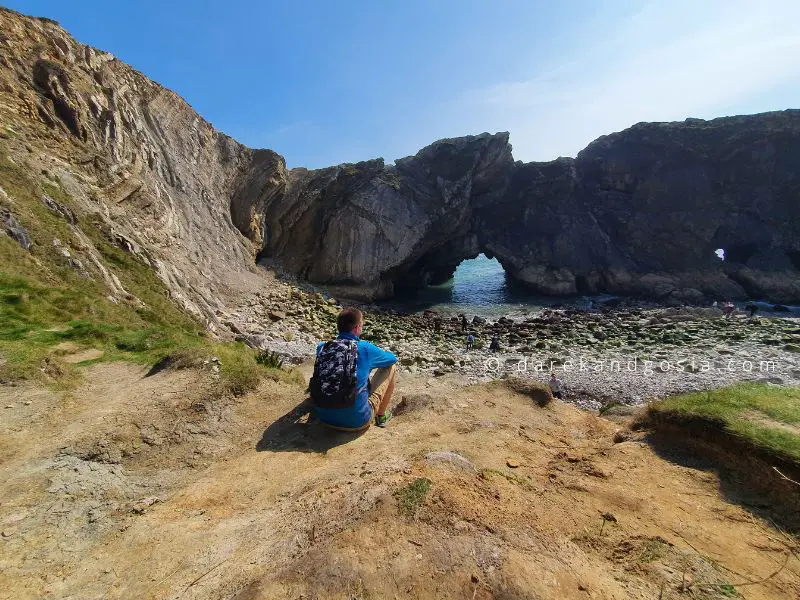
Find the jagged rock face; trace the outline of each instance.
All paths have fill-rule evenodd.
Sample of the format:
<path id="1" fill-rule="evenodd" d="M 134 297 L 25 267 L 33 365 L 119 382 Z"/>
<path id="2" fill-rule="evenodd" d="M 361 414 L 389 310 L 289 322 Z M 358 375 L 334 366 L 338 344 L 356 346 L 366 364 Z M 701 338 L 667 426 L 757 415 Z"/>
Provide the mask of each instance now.
<path id="1" fill-rule="evenodd" d="M 677 123 L 639 124 L 627 130 L 598 139 L 573 159 L 519 165 L 499 210 L 487 215 L 487 247 L 495 253 L 512 276 L 547 294 L 604 292 L 698 301 L 706 297 L 769 297 L 786 303 L 800 299 L 798 251 L 800 240 L 800 184 L 792 158 L 800 155 L 800 110 L 759 115 Z M 727 259 L 722 263 L 713 252 L 724 248 Z"/>
<path id="2" fill-rule="evenodd" d="M 581 196 L 609 241 L 600 253 L 598 286 L 625 293 L 662 293 L 672 286 L 690 296 L 693 289 L 710 295 L 767 296 L 789 302 L 800 297 L 797 252 L 800 248 L 800 182 L 797 175 L 796 157 L 800 156 L 800 110 L 718 119 L 709 122 L 693 119 L 682 123 L 640 124 L 625 131 L 598 139 L 576 157 L 576 168 Z M 722 264 L 713 252 L 719 247 L 726 251 L 726 261 Z M 644 278 L 664 277 L 664 285 Z M 761 273 L 755 278 L 748 273 Z"/>
<path id="3" fill-rule="evenodd" d="M 153 265 L 178 302 L 214 325 L 223 295 L 235 295 L 244 275 L 254 276 L 254 256 L 270 258 L 297 275 L 350 296 L 377 298 L 447 279 L 462 260 L 482 252 L 497 257 L 512 277 L 541 293 L 558 295 L 601 292 L 698 301 L 706 297 L 767 297 L 782 302 L 800 302 L 800 184 L 795 165 L 800 152 L 800 111 L 677 123 L 642 124 L 596 140 L 574 159 L 562 158 L 546 163 L 514 163 L 507 133 L 441 140 L 389 167 L 380 159 L 317 170 L 287 169 L 281 156 L 269 150 L 251 150 L 218 132 L 180 98 L 105 53 L 77 43 L 57 25 L 0 9 L 0 117 L 13 128 L 14 137 L 5 140 L 9 154 L 37 168 L 45 164 L 77 201 L 109 222 L 122 246 Z M 714 257 L 717 247 L 727 250 L 725 263 Z"/>
<path id="4" fill-rule="evenodd" d="M 175 300 L 213 326 L 224 290 L 236 287 L 236 274 L 252 271 L 255 250 L 233 225 L 232 216 L 252 240 L 259 241 L 258 231 L 248 231 L 249 211 L 257 211 L 258 201 L 251 202 L 248 208 L 232 204 L 233 191 L 243 188 L 242 178 L 259 176 L 269 182 L 264 152 L 255 152 L 218 132 L 174 93 L 156 84 L 108 54 L 78 43 L 55 24 L 0 8 L 0 121 L 13 129 L 5 149 L 11 159 L 38 172 L 39 165 L 56 177 L 82 209 L 102 216 L 122 239 L 156 270 Z"/>
<path id="5" fill-rule="evenodd" d="M 547 163 L 513 163 L 506 133 L 440 141 L 389 168 L 380 161 L 291 174 L 287 191 L 276 214 L 267 210 L 265 253 L 282 259 L 294 272 L 315 282 L 346 287 L 344 292 L 375 297 L 392 295 L 397 289 L 445 280 L 462 260 L 483 252 L 497 257 L 511 276 L 540 293 L 554 295 L 602 292 L 696 302 L 708 297 L 768 297 L 785 303 L 800 300 L 800 184 L 792 159 L 800 155 L 800 110 L 760 115 L 678 123 L 639 124 L 627 130 L 598 139 L 574 159 L 563 158 Z M 727 251 L 724 263 L 714 253 L 719 247 Z"/>
<path id="6" fill-rule="evenodd" d="M 313 171 L 294 169 L 287 173 L 271 169 L 269 177 L 276 183 L 267 185 L 259 179 L 260 193 L 253 193 L 253 185 L 247 186 L 233 201 L 248 215 L 258 215 L 242 226 L 234 214 L 234 221 L 246 235 L 260 228 L 263 232 L 262 255 L 279 259 L 286 268 L 314 282 L 335 287 L 351 295 L 374 297 L 392 296 L 396 287 L 414 287 L 449 274 L 466 254 L 475 256 L 479 251 L 471 231 L 474 210 L 483 205 L 490 205 L 502 196 L 504 182 L 514 165 L 506 133 L 442 140 L 388 167 L 380 159 Z"/>

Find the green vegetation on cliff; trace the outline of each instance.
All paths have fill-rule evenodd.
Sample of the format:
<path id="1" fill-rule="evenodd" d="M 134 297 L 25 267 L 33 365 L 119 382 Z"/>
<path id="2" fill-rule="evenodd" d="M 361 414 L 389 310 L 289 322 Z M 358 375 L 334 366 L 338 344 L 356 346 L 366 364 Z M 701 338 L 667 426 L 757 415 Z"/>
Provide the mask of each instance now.
<path id="1" fill-rule="evenodd" d="M 9 236 L 0 234 L 0 382 L 37 378 L 68 382 L 77 373 L 71 362 L 84 363 L 95 360 L 126 360 L 142 364 L 153 364 L 178 351 L 191 353 L 193 365 L 220 357 L 220 385 L 226 391 L 239 394 L 254 388 L 264 374 L 278 375 L 278 370 L 260 365 L 255 352 L 241 344 L 218 344 L 207 338 L 203 324 L 181 310 L 169 297 L 167 290 L 150 266 L 137 257 L 116 246 L 99 216 L 82 214 L 57 182 L 46 177 L 40 181 L 0 153 L 0 208 L 10 213 L 27 232 L 31 242 L 29 251 Z M 121 298 L 113 296 L 100 270 L 107 269 L 130 296 Z M 45 195 L 67 210 L 67 217 L 47 207 L 42 200 Z"/>
<path id="2" fill-rule="evenodd" d="M 800 463 L 800 389 L 753 383 L 745 383 L 713 391 L 682 394 L 651 404 L 648 409 L 648 419 L 655 424 L 703 425 L 710 429 L 718 430 L 762 451 Z"/>

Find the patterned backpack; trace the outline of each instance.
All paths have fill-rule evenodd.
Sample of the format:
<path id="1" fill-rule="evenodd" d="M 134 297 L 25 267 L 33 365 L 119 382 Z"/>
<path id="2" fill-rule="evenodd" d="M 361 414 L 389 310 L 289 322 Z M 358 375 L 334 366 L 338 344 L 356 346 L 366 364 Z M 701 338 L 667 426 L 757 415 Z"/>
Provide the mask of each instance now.
<path id="1" fill-rule="evenodd" d="M 358 342 L 354 340 L 335 339 L 325 343 L 317 355 L 313 375 L 310 381 L 309 389 L 312 401 L 321 408 L 347 408 L 354 405 L 359 391 L 357 382 L 356 369 Z"/>

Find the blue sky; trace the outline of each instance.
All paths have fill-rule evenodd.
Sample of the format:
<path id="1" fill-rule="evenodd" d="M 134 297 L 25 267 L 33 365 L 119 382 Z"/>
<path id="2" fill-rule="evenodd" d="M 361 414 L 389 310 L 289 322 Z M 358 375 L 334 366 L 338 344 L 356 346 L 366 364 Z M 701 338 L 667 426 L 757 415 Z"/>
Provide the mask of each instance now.
<path id="1" fill-rule="evenodd" d="M 665 0 L 661 2 L 608 1 L 406 0 L 402 2 L 358 1 L 265 1 L 141 0 L 134 2 L 39 0 L 0 0 L 1 4 L 28 14 L 56 19 L 79 41 L 106 50 L 182 96 L 214 126 L 250 146 L 272 148 L 285 156 L 289 166 L 319 167 L 382 156 L 389 161 L 413 153 L 438 138 L 510 130 L 515 158 L 526 161 L 572 156 L 595 138 L 643 120 L 679 120 L 800 107 L 800 3 L 796 0 Z"/>

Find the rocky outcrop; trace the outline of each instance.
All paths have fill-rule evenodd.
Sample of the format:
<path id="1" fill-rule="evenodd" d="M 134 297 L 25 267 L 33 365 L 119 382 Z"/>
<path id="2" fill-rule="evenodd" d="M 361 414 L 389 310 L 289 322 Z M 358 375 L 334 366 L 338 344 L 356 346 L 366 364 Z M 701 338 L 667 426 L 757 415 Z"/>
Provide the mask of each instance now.
<path id="1" fill-rule="evenodd" d="M 381 159 L 314 171 L 295 169 L 289 173 L 285 193 L 275 195 L 266 203 L 263 254 L 280 259 L 284 265 L 299 275 L 317 283 L 338 287 L 351 295 L 391 296 L 397 287 L 418 286 L 450 274 L 465 255 L 477 255 L 479 249 L 471 230 L 476 207 L 490 205 L 503 195 L 502 181 L 510 174 L 513 164 L 507 134 L 483 135 L 441 141 L 420 151 L 417 155 L 400 160 L 393 166 L 386 166 Z"/>
<path id="2" fill-rule="evenodd" d="M 214 327 L 223 302 L 261 283 L 254 257 L 269 259 L 298 276 L 347 296 L 382 298 L 448 278 L 462 260 L 482 252 L 498 258 L 512 278 L 543 294 L 610 293 L 696 301 L 711 297 L 767 297 L 780 302 L 800 302 L 800 183 L 794 166 L 800 153 L 800 111 L 677 123 L 645 123 L 596 140 L 576 157 L 526 164 L 514 162 L 506 132 L 442 140 L 388 166 L 380 159 L 317 170 L 287 169 L 283 157 L 269 150 L 251 150 L 217 131 L 180 98 L 104 52 L 77 43 L 56 24 L 0 9 L 0 118 L 11 126 L 2 143 L 9 156 L 59 182 L 80 208 L 105 220 L 113 238 L 154 267 L 176 300 Z M 713 251 L 724 248 L 727 260 L 720 262 Z"/>
<path id="3" fill-rule="evenodd" d="M 398 290 L 447 279 L 462 260 L 484 252 L 499 259 L 509 275 L 541 294 L 559 295 L 607 292 L 677 301 L 701 301 L 707 298 L 767 297 L 781 302 L 800 301 L 800 185 L 792 160 L 800 154 L 800 110 L 677 123 L 641 123 L 625 131 L 598 139 L 574 159 L 562 158 L 546 163 L 513 163 L 507 134 L 484 135 L 440 141 L 388 168 L 379 160 L 311 172 L 293 171 L 278 210 L 265 212 L 265 254 L 279 258 L 295 273 L 317 283 L 344 287 L 343 292 L 371 297 L 388 297 Z M 726 252 L 723 262 L 714 253 L 720 248 Z"/>
<path id="4" fill-rule="evenodd" d="M 52 21 L 27 17 L 0 8 L 0 122 L 8 126 L 1 151 L 13 161 L 41 177 L 43 184 L 57 182 L 74 201 L 72 209 L 105 221 L 113 239 L 126 240 L 121 246 L 151 265 L 167 285 L 174 300 L 215 328 L 218 324 L 216 314 L 227 295 L 233 296 L 253 274 L 254 248 L 233 225 L 232 215 L 245 231 L 250 208 L 238 213 L 231 204 L 232 190 L 237 189 L 248 172 L 258 173 L 263 154 L 249 149 L 217 131 L 174 93 L 160 86 L 106 53 L 78 43 Z"/>

